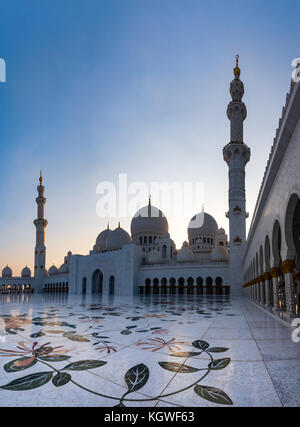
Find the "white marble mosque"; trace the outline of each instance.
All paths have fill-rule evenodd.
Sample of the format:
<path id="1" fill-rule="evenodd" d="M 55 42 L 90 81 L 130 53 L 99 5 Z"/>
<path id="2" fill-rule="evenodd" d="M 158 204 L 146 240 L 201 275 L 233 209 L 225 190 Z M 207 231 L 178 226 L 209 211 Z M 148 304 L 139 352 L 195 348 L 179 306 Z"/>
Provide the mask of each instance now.
<path id="1" fill-rule="evenodd" d="M 300 406 L 300 349 L 296 331 L 291 322 L 299 312 L 300 272 L 300 85 L 292 82 L 264 174 L 249 233 L 246 239 L 246 218 L 245 167 L 250 158 L 250 148 L 244 143 L 243 124 L 248 112 L 242 100 L 244 91 L 238 59 L 230 87 L 231 100 L 227 112 L 231 127 L 230 141 L 222 151 L 229 170 L 229 238 L 212 216 L 203 210 L 192 218 L 187 229 L 187 240 L 180 249 L 175 248 L 165 215 L 150 202 L 132 218 L 130 234 L 119 226 L 114 231 L 108 228 L 100 233 L 89 253 L 84 255 L 68 253 L 59 267 L 46 268 L 45 219 L 45 190 L 42 175 L 38 186 L 34 273 L 26 265 L 19 276 L 14 276 L 9 266 L 3 267 L 0 283 L 0 406 L 44 406 L 167 407 L 264 406 L 275 407 Z"/>
<path id="2" fill-rule="evenodd" d="M 219 227 L 212 215 L 202 211 L 194 216 L 188 225 L 187 238 L 181 249 L 177 249 L 169 231 L 167 219 L 161 210 L 151 205 L 150 198 L 148 205 L 138 211 L 132 220 L 130 234 L 119 226 L 114 231 L 108 228 L 100 233 L 88 255 L 67 253 L 60 267 L 52 266 L 46 270 L 46 254 L 45 233 L 47 222 L 44 216 L 45 191 L 42 175 L 38 186 L 37 209 L 37 218 L 34 222 L 36 229 L 36 239 L 33 274 L 27 266 L 22 270 L 20 277 L 14 276 L 9 266 L 3 268 L 0 286 L 3 292 L 33 291 L 37 293 L 48 292 L 68 292 L 74 294 L 135 295 L 140 293 L 154 294 L 241 295 L 245 293 L 259 303 L 276 312 L 283 307 L 287 314 L 293 316 L 298 311 L 300 288 L 299 202 L 300 188 L 300 173 L 298 168 L 300 131 L 299 117 L 300 111 L 300 101 L 299 84 L 292 83 L 278 127 L 259 194 L 249 234 L 246 239 L 246 220 L 249 216 L 246 210 L 245 167 L 250 159 L 250 149 L 244 142 L 243 123 L 247 116 L 247 109 L 243 102 L 244 86 L 240 78 L 241 73 L 237 57 L 233 80 L 230 85 L 231 100 L 228 106 L 227 115 L 230 122 L 230 142 L 223 148 L 223 157 L 229 168 L 229 209 L 225 216 L 229 219 L 229 240 L 224 229 Z"/>

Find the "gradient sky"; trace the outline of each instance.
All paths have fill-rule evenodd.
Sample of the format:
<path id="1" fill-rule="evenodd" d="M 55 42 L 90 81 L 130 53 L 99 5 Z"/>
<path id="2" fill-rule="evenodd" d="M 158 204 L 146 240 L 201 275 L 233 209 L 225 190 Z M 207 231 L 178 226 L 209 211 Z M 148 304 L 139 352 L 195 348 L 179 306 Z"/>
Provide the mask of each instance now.
<path id="1" fill-rule="evenodd" d="M 129 181 L 199 181 L 205 184 L 205 210 L 214 216 L 219 225 L 228 230 L 228 221 L 223 214 L 227 209 L 227 167 L 222 157 L 222 149 L 229 141 L 229 123 L 226 114 L 235 55 L 239 52 L 248 116 L 245 125 L 245 141 L 252 149 L 252 158 L 247 167 L 247 207 L 251 218 L 266 163 L 290 83 L 292 58 L 299 57 L 299 26 L 300 2 L 292 0 L 247 1 L 213 0 L 208 2 L 193 0 L 0 0 L 0 55 L 7 63 L 7 83 L 0 84 L 1 210 L 0 233 L 0 269 L 8 263 L 17 275 L 26 263 L 32 268 L 35 241 L 36 189 L 40 168 L 43 172 L 47 201 L 45 213 L 50 225 L 46 228 L 47 267 L 54 263 L 60 265 L 66 252 L 87 254 L 107 221 L 96 216 L 96 185 L 102 181 L 117 181 L 119 173 L 127 173 Z M 179 248 L 185 239 L 188 220 L 197 212 L 191 211 L 187 218 L 178 218 L 174 213 L 168 216 L 171 236 Z M 122 219 L 120 224 L 129 232 L 130 218 Z M 117 226 L 118 217 L 111 220 L 111 228 Z"/>

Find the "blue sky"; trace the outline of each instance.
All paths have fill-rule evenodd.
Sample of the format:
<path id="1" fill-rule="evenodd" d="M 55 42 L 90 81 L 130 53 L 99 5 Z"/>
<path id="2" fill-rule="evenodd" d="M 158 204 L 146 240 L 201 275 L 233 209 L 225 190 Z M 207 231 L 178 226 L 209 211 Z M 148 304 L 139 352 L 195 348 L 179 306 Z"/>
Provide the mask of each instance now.
<path id="1" fill-rule="evenodd" d="M 0 55 L 7 63 L 7 82 L 0 85 L 0 142 L 1 152 L 0 187 L 2 199 L 0 229 L 0 266 L 11 265 L 16 275 L 26 263 L 32 268 L 35 231 L 32 221 L 36 216 L 35 196 L 39 169 L 43 170 L 47 201 L 46 216 L 49 222 L 46 232 L 47 264 L 60 264 L 64 255 L 69 249 L 76 253 L 87 253 L 107 221 L 96 216 L 96 185 L 102 181 L 117 181 L 119 173 L 127 173 L 129 181 L 199 181 L 205 184 L 205 210 L 214 215 L 219 225 L 228 230 L 228 221 L 224 216 L 227 206 L 227 167 L 222 157 L 222 149 L 229 141 L 229 123 L 226 114 L 235 55 L 239 52 L 248 116 L 245 125 L 245 142 L 251 147 L 252 157 L 247 169 L 247 208 L 252 216 L 257 195 L 292 73 L 291 60 L 299 55 L 299 2 L 282 0 L 263 1 L 137 0 L 0 0 Z M 168 216 L 171 234 L 179 248 L 185 239 L 188 219 Z M 130 218 L 122 219 L 120 224 L 129 231 Z M 117 226 L 118 218 L 111 220 L 111 227 Z"/>

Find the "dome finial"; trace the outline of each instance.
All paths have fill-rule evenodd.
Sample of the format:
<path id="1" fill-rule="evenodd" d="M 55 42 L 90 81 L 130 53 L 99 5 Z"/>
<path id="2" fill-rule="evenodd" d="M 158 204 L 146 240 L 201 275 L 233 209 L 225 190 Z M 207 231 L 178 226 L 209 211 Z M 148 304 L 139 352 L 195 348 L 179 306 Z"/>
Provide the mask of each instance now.
<path id="1" fill-rule="evenodd" d="M 120 223 L 119 221 L 118 223 L 118 228 L 120 229 L 121 228 Z"/>
<path id="2" fill-rule="evenodd" d="M 202 205 L 202 213 L 204 213 L 204 202 Z"/>
<path id="3" fill-rule="evenodd" d="M 107 222 L 107 228 L 109 231 L 109 222 Z"/>
<path id="4" fill-rule="evenodd" d="M 234 69 L 234 74 L 235 78 L 239 78 L 241 73 L 241 71 L 239 67 L 239 56 L 237 53 L 236 58 L 236 67 Z"/>
<path id="5" fill-rule="evenodd" d="M 39 180 L 41 186 L 43 182 L 42 171 L 43 170 L 40 170 L 40 175 Z"/>
<path id="6" fill-rule="evenodd" d="M 151 195 L 149 195 L 149 206 L 151 206 Z"/>

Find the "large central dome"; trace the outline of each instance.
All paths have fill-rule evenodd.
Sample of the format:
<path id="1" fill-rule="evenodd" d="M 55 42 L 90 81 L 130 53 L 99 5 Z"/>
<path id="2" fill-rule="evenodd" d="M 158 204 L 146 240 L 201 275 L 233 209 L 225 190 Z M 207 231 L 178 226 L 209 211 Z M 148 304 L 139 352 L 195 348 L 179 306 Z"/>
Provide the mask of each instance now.
<path id="1" fill-rule="evenodd" d="M 140 234 L 153 234 L 161 236 L 168 231 L 168 223 L 166 218 L 162 211 L 152 205 L 149 199 L 149 205 L 139 209 L 133 218 L 131 224 L 131 232 L 132 236 Z"/>
<path id="2" fill-rule="evenodd" d="M 217 223 L 214 218 L 210 215 L 204 212 L 201 212 L 193 217 L 190 222 L 188 226 L 188 234 L 189 238 L 198 237 L 199 235 L 210 236 L 214 236 L 216 235 L 218 231 L 218 227 Z"/>

